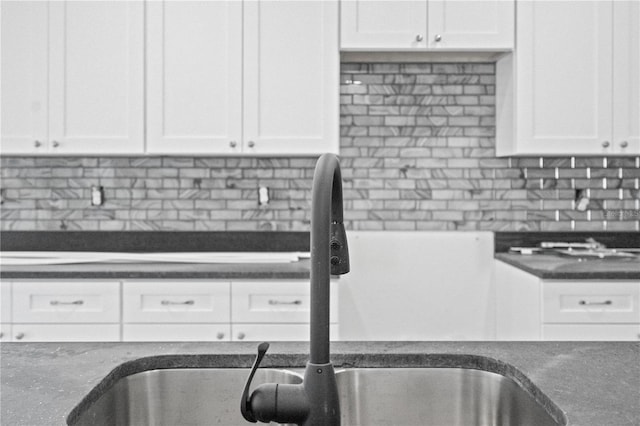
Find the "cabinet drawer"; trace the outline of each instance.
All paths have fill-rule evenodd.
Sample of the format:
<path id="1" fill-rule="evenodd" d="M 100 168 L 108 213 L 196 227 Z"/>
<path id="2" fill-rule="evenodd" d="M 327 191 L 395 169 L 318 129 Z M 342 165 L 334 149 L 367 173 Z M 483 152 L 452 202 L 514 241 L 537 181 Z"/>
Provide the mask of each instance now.
<path id="1" fill-rule="evenodd" d="M 229 282 L 158 281 L 152 282 L 138 282 L 128 281 L 123 284 L 123 319 L 125 323 L 204 323 L 211 322 L 228 323 L 230 318 L 229 295 Z"/>
<path id="2" fill-rule="evenodd" d="M 226 341 L 230 340 L 230 324 L 125 324 L 123 327 L 123 341 Z"/>
<path id="3" fill-rule="evenodd" d="M 310 319 L 310 286 L 308 281 L 276 281 L 272 282 L 263 280 L 264 281 L 245 281 L 232 283 L 232 322 L 249 323 L 308 323 Z M 334 282 L 331 282 L 331 293 L 330 322 L 337 322 L 337 288 Z"/>
<path id="4" fill-rule="evenodd" d="M 543 327 L 543 340 L 569 341 L 635 341 L 640 340 L 640 325 L 634 324 L 545 324 Z"/>
<path id="5" fill-rule="evenodd" d="M 47 281 L 36 282 L 16 281 L 12 285 L 13 315 L 13 323 L 118 323 L 120 319 L 120 283 L 96 281 L 51 282 Z"/>
<path id="6" fill-rule="evenodd" d="M 543 306 L 543 323 L 640 323 L 640 311 L 638 305 L 639 301 L 640 285 L 636 282 L 566 282 L 545 282 L 543 286 L 544 301 Z"/>
<path id="7" fill-rule="evenodd" d="M 11 322 L 12 313 L 11 290 L 11 282 L 4 282 L 0 281 L 0 322 Z"/>
<path id="8" fill-rule="evenodd" d="M 232 324 L 232 332 L 231 336 L 233 341 L 310 341 L 310 333 L 309 324 Z M 339 328 L 338 324 L 330 324 L 330 340 L 338 340 L 339 336 Z"/>
<path id="9" fill-rule="evenodd" d="M 13 342 L 71 342 L 78 341 L 87 342 L 91 341 L 98 342 L 111 342 L 120 341 L 120 324 L 13 324 L 12 331 Z"/>

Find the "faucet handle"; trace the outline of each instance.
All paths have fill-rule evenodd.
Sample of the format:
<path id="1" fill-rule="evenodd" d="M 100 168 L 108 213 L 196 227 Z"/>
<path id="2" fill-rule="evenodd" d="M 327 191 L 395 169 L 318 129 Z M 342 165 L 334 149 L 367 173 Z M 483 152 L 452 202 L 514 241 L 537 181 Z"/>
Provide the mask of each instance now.
<path id="1" fill-rule="evenodd" d="M 243 391 L 241 399 L 241 412 L 244 418 L 249 422 L 256 423 L 257 421 L 251 408 L 250 407 L 250 397 L 249 392 L 250 386 L 256 371 L 265 355 L 269 347 L 269 342 L 263 342 L 258 345 L 258 351 L 257 356 L 252 367 Z"/>
<path id="2" fill-rule="evenodd" d="M 331 224 L 330 253 L 331 256 L 330 261 L 331 265 L 330 270 L 331 275 L 340 275 L 348 273 L 350 269 L 348 247 L 345 229 L 343 223 L 335 222 Z"/>

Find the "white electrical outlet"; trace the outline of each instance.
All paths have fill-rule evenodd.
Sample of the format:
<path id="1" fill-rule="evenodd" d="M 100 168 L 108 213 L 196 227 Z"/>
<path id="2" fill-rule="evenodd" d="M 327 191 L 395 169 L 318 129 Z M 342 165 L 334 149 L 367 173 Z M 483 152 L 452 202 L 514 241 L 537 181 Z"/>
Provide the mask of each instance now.
<path id="1" fill-rule="evenodd" d="M 99 206 L 103 204 L 104 200 L 103 191 L 103 187 L 101 186 L 93 186 L 91 189 L 91 204 L 94 206 Z"/>

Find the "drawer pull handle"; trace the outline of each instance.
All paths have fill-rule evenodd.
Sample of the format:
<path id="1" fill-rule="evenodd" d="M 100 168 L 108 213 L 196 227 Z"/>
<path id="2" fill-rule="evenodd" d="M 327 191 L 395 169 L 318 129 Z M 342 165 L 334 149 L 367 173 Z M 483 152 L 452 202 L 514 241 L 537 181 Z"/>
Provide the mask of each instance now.
<path id="1" fill-rule="evenodd" d="M 271 299 L 268 302 L 269 305 L 301 305 L 302 303 L 302 301 L 300 300 L 288 301 L 283 301 Z"/>
<path id="2" fill-rule="evenodd" d="M 85 301 L 81 300 L 77 300 L 69 302 L 54 300 L 50 301 L 50 303 L 51 306 L 70 305 L 83 305 Z"/>
<path id="3" fill-rule="evenodd" d="M 170 305 L 194 305 L 196 301 L 192 300 L 187 300 L 182 302 L 178 302 L 167 300 L 162 300 L 161 303 L 161 305 L 165 306 Z"/>
<path id="4" fill-rule="evenodd" d="M 579 303 L 581 305 L 612 305 L 613 302 L 611 300 L 607 300 L 602 302 L 591 302 L 583 300 L 580 300 Z"/>

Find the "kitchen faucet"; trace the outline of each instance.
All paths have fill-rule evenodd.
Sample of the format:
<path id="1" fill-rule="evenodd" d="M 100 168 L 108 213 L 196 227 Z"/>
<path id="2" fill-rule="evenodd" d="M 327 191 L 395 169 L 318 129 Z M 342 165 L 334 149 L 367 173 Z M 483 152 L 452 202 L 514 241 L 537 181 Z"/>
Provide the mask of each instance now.
<path id="1" fill-rule="evenodd" d="M 304 426 L 315 425 L 329 426 L 340 424 L 340 407 L 334 369 L 330 360 L 329 345 L 330 275 L 339 275 L 349 272 L 349 262 L 347 242 L 343 221 L 342 184 L 339 161 L 335 154 L 324 154 L 318 160 L 314 174 L 312 192 L 311 219 L 310 330 L 310 354 L 302 384 L 277 384 L 271 383 L 259 385 L 249 396 L 249 388 L 254 375 L 269 346 L 265 341 L 258 346 L 258 355 L 252 367 L 242 395 L 241 406 L 241 413 L 246 420 L 254 423 L 258 421 L 264 422 L 293 423 Z"/>

